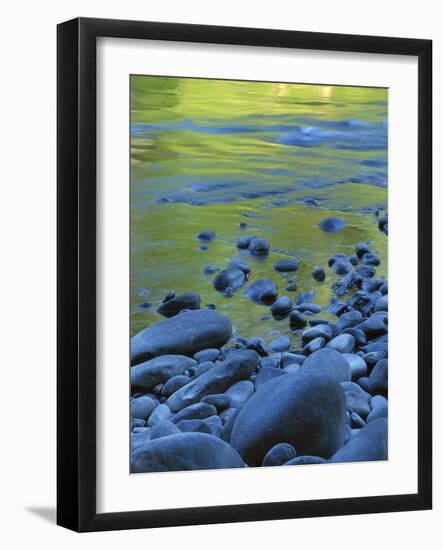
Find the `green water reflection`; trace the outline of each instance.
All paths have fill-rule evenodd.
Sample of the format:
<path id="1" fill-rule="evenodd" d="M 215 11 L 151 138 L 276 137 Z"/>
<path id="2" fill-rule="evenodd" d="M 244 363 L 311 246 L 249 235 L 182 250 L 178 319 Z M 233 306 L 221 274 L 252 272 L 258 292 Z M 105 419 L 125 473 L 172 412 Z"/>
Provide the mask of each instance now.
<path id="1" fill-rule="evenodd" d="M 357 241 L 372 241 L 382 261 L 377 274 L 387 275 L 387 237 L 378 231 L 374 210 L 387 208 L 387 155 L 385 143 L 387 112 L 387 91 L 382 89 L 264 83 L 253 83 L 138 76 L 131 78 L 131 330 L 133 334 L 162 318 L 155 310 L 169 289 L 179 293 L 193 291 L 200 292 L 202 304 L 215 303 L 218 311 L 229 316 L 239 334 L 246 337 L 259 336 L 269 341 L 277 331 L 290 335 L 287 321 L 261 320 L 269 308 L 250 303 L 239 289 L 232 298 L 224 298 L 210 285 L 213 277 L 202 274 L 206 266 L 225 268 L 233 256 L 245 259 L 252 267 L 251 281 L 268 277 L 278 283 L 279 293 L 295 297 L 299 294 L 284 292 L 288 278 L 275 273 L 272 266 L 280 258 L 295 254 L 302 262 L 295 276 L 299 291 L 317 289 L 317 303 L 327 306 L 331 294 L 330 287 L 335 277 L 329 270 L 325 283 L 316 283 L 310 275 L 314 265 L 326 265 L 330 255 L 339 251 L 350 255 Z M 235 241 L 242 235 L 264 236 L 270 241 L 272 252 L 267 259 L 255 259 L 235 248 Z M 348 226 L 336 233 L 325 233 L 317 226 L 321 220 L 333 214 L 346 219 Z M 195 235 L 206 228 L 215 231 L 218 237 L 203 252 Z M 319 204 L 318 209 L 305 205 L 302 199 L 313 196 Z M 286 141 L 309 138 L 308 147 Z M 151 308 L 139 307 L 145 302 L 153 303 Z M 239 227 L 240 221 L 249 224 L 244 230 Z M 295 345 L 298 337 L 291 334 Z"/>

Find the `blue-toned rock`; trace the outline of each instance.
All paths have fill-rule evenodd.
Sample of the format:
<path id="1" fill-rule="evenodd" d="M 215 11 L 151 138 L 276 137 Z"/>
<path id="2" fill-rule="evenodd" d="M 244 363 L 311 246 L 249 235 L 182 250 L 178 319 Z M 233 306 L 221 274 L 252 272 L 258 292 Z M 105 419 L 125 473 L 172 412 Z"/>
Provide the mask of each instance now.
<path id="1" fill-rule="evenodd" d="M 237 353 L 223 362 L 218 364 L 185 386 L 180 389 L 168 398 L 167 404 L 174 413 L 194 403 L 198 403 L 204 396 L 223 392 L 235 383 L 241 380 L 247 380 L 257 368 L 259 361 L 259 356 L 254 350 L 242 350 Z"/>
<path id="2" fill-rule="evenodd" d="M 206 230 L 201 232 L 197 235 L 198 239 L 202 241 L 207 242 L 214 240 L 216 238 L 216 234 L 214 231 L 210 230 Z"/>
<path id="3" fill-rule="evenodd" d="M 312 354 L 325 347 L 326 341 L 323 337 L 318 337 L 308 342 L 303 348 L 303 353 L 307 355 Z"/>
<path id="4" fill-rule="evenodd" d="M 168 318 L 172 317 L 176 315 L 181 311 L 186 309 L 191 310 L 199 310 L 201 301 L 199 293 L 191 292 L 176 296 L 166 301 L 161 304 L 157 310 L 157 312 L 163 316 Z"/>
<path id="5" fill-rule="evenodd" d="M 292 311 L 289 317 L 289 324 L 291 329 L 295 330 L 303 328 L 307 325 L 307 322 L 301 312 L 300 312 L 296 310 Z"/>
<path id="6" fill-rule="evenodd" d="M 214 394 L 208 395 L 203 397 L 201 401 L 202 403 L 206 403 L 212 405 L 216 408 L 218 412 L 226 409 L 230 407 L 231 403 L 231 400 L 228 394 L 223 393 L 218 394 Z"/>
<path id="7" fill-rule="evenodd" d="M 161 422 L 169 420 L 171 418 L 172 414 L 168 406 L 163 403 L 157 406 L 154 410 L 149 417 L 148 422 L 148 427 L 152 427 Z"/>
<path id="8" fill-rule="evenodd" d="M 352 352 L 355 346 L 355 340 L 353 336 L 349 334 L 340 334 L 328 342 L 327 347 L 334 349 L 339 352 L 343 354 Z"/>
<path id="9" fill-rule="evenodd" d="M 320 222 L 319 226 L 323 231 L 328 232 L 335 232 L 340 230 L 346 226 L 346 222 L 344 219 L 336 217 L 330 217 L 325 219 Z"/>
<path id="10" fill-rule="evenodd" d="M 375 266 L 379 266 L 381 262 L 380 261 L 379 257 L 374 254 L 371 252 L 367 252 L 362 256 L 361 260 L 363 264 L 368 265 Z"/>
<path id="11" fill-rule="evenodd" d="M 358 380 L 359 378 L 367 376 L 368 370 L 366 362 L 362 358 L 362 357 L 356 354 L 350 354 L 346 353 L 342 355 L 348 362 L 351 369 L 351 376 L 352 380 Z"/>
<path id="12" fill-rule="evenodd" d="M 329 462 L 337 463 L 340 462 L 353 462 L 372 461 L 387 460 L 388 454 L 387 422 L 386 418 L 379 418 L 367 424 L 352 437 L 346 445 L 339 450 L 330 458 Z"/>
<path id="13" fill-rule="evenodd" d="M 253 237 L 250 242 L 248 247 L 249 253 L 253 256 L 264 256 L 268 255 L 270 247 L 269 243 L 266 239 L 262 238 Z"/>
<path id="14" fill-rule="evenodd" d="M 386 398 L 380 395 L 374 395 L 370 400 L 371 411 L 366 419 L 368 423 L 378 418 L 387 417 L 388 415 L 388 402 Z"/>
<path id="15" fill-rule="evenodd" d="M 262 367 L 259 371 L 254 381 L 256 390 L 257 390 L 262 386 L 275 378 L 280 376 L 285 375 L 285 372 L 278 368 L 270 367 Z"/>
<path id="16" fill-rule="evenodd" d="M 180 355 L 191 356 L 201 350 L 208 348 L 220 348 L 230 339 L 232 332 L 232 324 L 228 318 L 212 310 L 197 310 L 193 311 L 184 311 L 175 316 L 152 325 L 132 337 L 131 342 L 131 362 L 135 364 L 154 357 L 164 355 Z"/>
<path id="17" fill-rule="evenodd" d="M 339 259 L 335 261 L 331 267 L 331 270 L 338 275 L 345 275 L 351 272 L 352 270 L 352 264 L 345 258 L 343 259 Z"/>
<path id="18" fill-rule="evenodd" d="M 267 279 L 259 279 L 251 284 L 245 291 L 245 295 L 251 300 L 256 303 L 268 305 L 274 303 L 277 298 L 278 294 L 278 288 L 276 284 L 272 281 Z"/>
<path id="19" fill-rule="evenodd" d="M 328 462 L 323 458 L 318 456 L 303 455 L 305 456 L 298 456 L 290 460 L 283 465 L 286 466 L 305 465 L 320 464 L 324 464 Z"/>
<path id="20" fill-rule="evenodd" d="M 360 311 L 352 310 L 342 314 L 339 318 L 337 324 L 340 331 L 342 331 L 347 328 L 351 328 L 356 326 L 361 322 L 363 317 Z"/>
<path id="21" fill-rule="evenodd" d="M 388 388 L 388 362 L 386 359 L 382 359 L 375 365 L 369 377 L 368 384 L 368 389 L 369 393 L 373 394 L 377 394 L 386 395 Z"/>
<path id="22" fill-rule="evenodd" d="M 268 346 L 269 349 L 274 352 L 282 352 L 287 351 L 290 347 L 290 341 L 288 337 L 286 336 L 281 336 L 271 341 Z"/>
<path id="23" fill-rule="evenodd" d="M 147 442 L 133 450 L 131 457 L 131 473 L 193 470 L 222 469 L 244 467 L 244 462 L 236 451 L 228 444 L 221 439 L 208 434 L 189 432 L 163 437 Z"/>
<path id="24" fill-rule="evenodd" d="M 212 431 L 210 427 L 207 423 L 200 419 L 190 419 L 186 420 L 182 420 L 177 423 L 177 426 L 180 432 L 196 432 L 203 433 L 212 434 Z"/>
<path id="25" fill-rule="evenodd" d="M 248 249 L 249 246 L 253 238 L 252 236 L 243 236 L 238 239 L 236 244 L 237 248 L 242 249 Z"/>
<path id="26" fill-rule="evenodd" d="M 306 330 L 302 334 L 302 342 L 307 343 L 316 338 L 321 337 L 325 339 L 326 341 L 330 340 L 333 336 L 333 332 L 331 327 L 327 324 L 320 324 Z"/>
<path id="27" fill-rule="evenodd" d="M 317 281 L 319 282 L 323 282 L 325 280 L 326 276 L 326 274 L 324 269 L 325 268 L 317 266 L 319 267 L 315 267 L 312 273 L 312 277 Z"/>
<path id="28" fill-rule="evenodd" d="M 178 375 L 173 377 L 166 381 L 161 391 L 161 395 L 167 397 L 171 395 L 180 388 L 188 384 L 191 380 L 190 376 L 184 375 Z"/>
<path id="29" fill-rule="evenodd" d="M 184 371 L 196 364 L 196 361 L 188 357 L 181 355 L 163 355 L 132 367 L 130 373 L 131 387 L 147 390 L 154 388 L 157 385 L 165 382 L 171 378 L 178 375 L 182 375 Z"/>
<path id="30" fill-rule="evenodd" d="M 180 433 L 180 429 L 173 423 L 167 420 L 158 423 L 153 426 L 151 430 L 150 437 L 151 440 L 157 439 L 163 437 Z"/>
<path id="31" fill-rule="evenodd" d="M 215 407 L 206 403 L 195 403 L 184 408 L 171 417 L 171 421 L 176 424 L 183 420 L 188 420 L 201 419 L 209 417 L 218 413 Z"/>
<path id="32" fill-rule="evenodd" d="M 297 353 L 287 352 L 282 354 L 281 360 L 281 364 L 282 368 L 286 367 L 293 364 L 299 365 L 303 364 L 306 358 L 306 356 Z"/>
<path id="33" fill-rule="evenodd" d="M 309 312 L 313 314 L 318 314 L 322 309 L 323 308 L 319 305 L 314 303 L 306 302 L 301 302 L 303 303 L 299 303 L 296 305 L 296 309 L 301 312 Z"/>
<path id="34" fill-rule="evenodd" d="M 235 420 L 231 437 L 231 444 L 250 466 L 257 466 L 261 464 L 265 455 L 271 448 L 280 443 L 290 443 L 298 453 L 328 457 L 344 444 L 345 407 L 343 390 L 337 382 L 320 372 L 305 372 L 303 367 L 297 374 L 286 374 L 266 383 L 252 396 L 239 412 Z"/>
<path id="35" fill-rule="evenodd" d="M 269 466 L 279 466 L 284 464 L 290 460 L 296 457 L 296 452 L 292 445 L 285 443 L 279 443 L 270 449 L 266 454 L 263 460 L 262 466 L 268 467 Z"/>
<path id="36" fill-rule="evenodd" d="M 313 371 L 328 375 L 330 377 L 338 383 L 349 381 L 351 378 L 351 372 L 350 367 L 343 355 L 333 349 L 325 348 L 314 353 L 307 358 L 303 364 L 302 369 L 304 371 Z"/>
<path id="37" fill-rule="evenodd" d="M 251 269 L 249 265 L 244 261 L 240 259 L 234 258 L 230 261 L 229 268 L 237 269 L 243 272 L 246 278 L 247 278 L 251 271 Z"/>
<path id="38" fill-rule="evenodd" d="M 212 284 L 217 291 L 223 292 L 227 290 L 225 289 L 231 288 L 235 290 L 239 289 L 244 283 L 246 279 L 244 272 L 239 269 L 235 268 L 229 268 L 219 272 L 216 276 L 212 282 Z"/>
<path id="39" fill-rule="evenodd" d="M 274 265 L 274 268 L 276 271 L 285 273 L 288 272 L 293 272 L 298 270 L 299 266 L 299 262 L 297 259 L 293 258 L 286 258 L 278 260 Z"/>
<path id="40" fill-rule="evenodd" d="M 130 404 L 131 414 L 134 418 L 137 418 L 145 420 L 151 415 L 152 411 L 156 408 L 157 404 L 151 397 L 142 395 L 142 396 L 132 399 Z"/>
<path id="41" fill-rule="evenodd" d="M 202 350 L 194 354 L 193 358 L 199 363 L 203 363 L 209 361 L 213 362 L 219 357 L 220 353 L 219 349 L 213 348 Z"/>
<path id="42" fill-rule="evenodd" d="M 290 298 L 286 296 L 281 296 L 272 304 L 271 309 L 271 313 L 274 317 L 278 319 L 282 319 L 290 314 L 292 310 L 292 302 Z"/>
<path id="43" fill-rule="evenodd" d="M 242 407 L 248 400 L 254 392 L 254 385 L 251 381 L 247 380 L 243 380 L 234 384 L 227 389 L 225 393 L 230 397 L 231 403 L 231 407 L 238 409 Z"/>
<path id="44" fill-rule="evenodd" d="M 369 401 L 371 396 L 358 385 L 352 382 L 348 382 L 346 383 L 342 383 L 342 387 L 345 392 L 345 396 L 346 408 L 351 414 L 354 412 L 363 418 L 365 418 L 368 416 L 370 409 Z"/>

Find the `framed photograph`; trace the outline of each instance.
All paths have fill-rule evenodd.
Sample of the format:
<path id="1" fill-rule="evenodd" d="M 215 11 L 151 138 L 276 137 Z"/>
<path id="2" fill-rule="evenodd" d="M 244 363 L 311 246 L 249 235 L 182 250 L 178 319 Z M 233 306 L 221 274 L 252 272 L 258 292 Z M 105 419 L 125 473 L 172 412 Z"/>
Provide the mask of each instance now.
<path id="1" fill-rule="evenodd" d="M 58 524 L 76 532 L 430 509 L 432 505 L 431 260 L 431 169 L 432 43 L 428 40 L 81 18 L 58 25 Z"/>

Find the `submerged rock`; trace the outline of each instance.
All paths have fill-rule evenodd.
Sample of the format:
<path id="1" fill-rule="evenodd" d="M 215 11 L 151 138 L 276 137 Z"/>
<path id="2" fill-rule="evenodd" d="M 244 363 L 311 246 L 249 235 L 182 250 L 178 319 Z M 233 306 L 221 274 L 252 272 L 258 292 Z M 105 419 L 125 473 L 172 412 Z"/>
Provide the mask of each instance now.
<path id="1" fill-rule="evenodd" d="M 257 466 L 261 464 L 265 455 L 271 448 L 280 443 L 290 443 L 298 453 L 328 457 L 344 444 L 345 408 L 343 390 L 337 382 L 321 373 L 304 372 L 304 367 L 296 374 L 286 374 L 264 384 L 248 401 L 241 410 L 235 420 L 231 436 L 231 444 L 250 466 Z"/>
<path id="2" fill-rule="evenodd" d="M 185 309 L 192 310 L 196 310 L 200 309 L 200 294 L 193 292 L 189 292 L 169 299 L 161 304 L 157 310 L 157 312 L 165 317 L 169 318 L 175 316 L 181 311 Z"/>
<path id="3" fill-rule="evenodd" d="M 157 356 L 169 354 L 177 354 L 191 356 L 198 351 L 208 348 L 220 348 L 228 341 L 232 333 L 231 321 L 226 317 L 211 310 L 197 310 L 193 311 L 185 311 L 171 318 L 152 325 L 131 338 L 131 363 L 138 363 Z"/>
<path id="4" fill-rule="evenodd" d="M 340 230 L 344 227 L 346 226 L 346 221 L 344 219 L 336 217 L 330 217 L 325 219 L 320 222 L 319 226 L 323 231 L 328 232 L 335 232 Z"/>
<path id="5" fill-rule="evenodd" d="M 228 444 L 221 439 L 208 434 L 191 432 L 187 432 L 163 437 L 146 442 L 133 450 L 131 458 L 131 473 L 195 470 L 200 470 L 244 467 L 244 462 L 236 451 Z"/>
<path id="6" fill-rule="evenodd" d="M 210 230 L 206 230 L 201 232 L 197 236 L 199 240 L 207 242 L 214 240 L 216 238 L 216 234 L 214 231 Z"/>

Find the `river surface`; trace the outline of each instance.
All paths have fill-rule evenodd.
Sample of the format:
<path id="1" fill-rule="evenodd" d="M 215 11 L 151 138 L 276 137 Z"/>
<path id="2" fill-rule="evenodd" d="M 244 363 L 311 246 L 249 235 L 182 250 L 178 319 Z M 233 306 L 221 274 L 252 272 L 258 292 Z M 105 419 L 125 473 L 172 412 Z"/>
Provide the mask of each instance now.
<path id="1" fill-rule="evenodd" d="M 387 275 L 387 238 L 378 229 L 375 210 L 387 210 L 387 89 L 133 76 L 131 82 L 131 334 L 163 319 L 155 310 L 167 293 L 199 292 L 203 307 L 208 303 L 216 304 L 217 310 L 230 318 L 238 334 L 245 337 L 260 336 L 267 342 L 279 334 L 287 334 L 297 344 L 299 336 L 291 334 L 287 320 L 261 319 L 269 315 L 269 308 L 252 303 L 244 295 L 244 288 L 256 279 L 269 278 L 278 283 L 279 293 L 295 299 L 301 291 L 317 290 L 316 302 L 326 307 L 331 296 L 330 286 L 337 277 L 328 268 L 326 282 L 318 283 L 310 275 L 317 264 L 327 268 L 327 261 L 333 253 L 351 254 L 357 241 L 371 241 L 382 262 L 376 274 Z M 248 283 L 230 298 L 222 296 L 211 285 L 214 276 L 202 273 L 207 266 L 224 269 L 234 257 L 246 260 L 253 269 Z M 236 248 L 235 243 L 243 234 L 264 237 L 270 241 L 271 252 L 266 259 L 257 259 Z M 278 259 L 296 256 L 301 262 L 298 272 L 284 276 L 274 271 L 273 265 Z M 319 222 L 330 215 L 346 219 L 347 225 L 337 233 L 326 233 L 319 228 Z M 203 230 L 215 230 L 217 237 L 204 251 L 196 236 Z M 295 279 L 299 291 L 290 293 L 285 290 L 289 280 Z M 306 198 L 314 198 L 319 207 L 304 204 Z M 240 228 L 240 222 L 247 222 L 247 228 Z M 322 311 L 321 318 L 332 318 Z"/>

